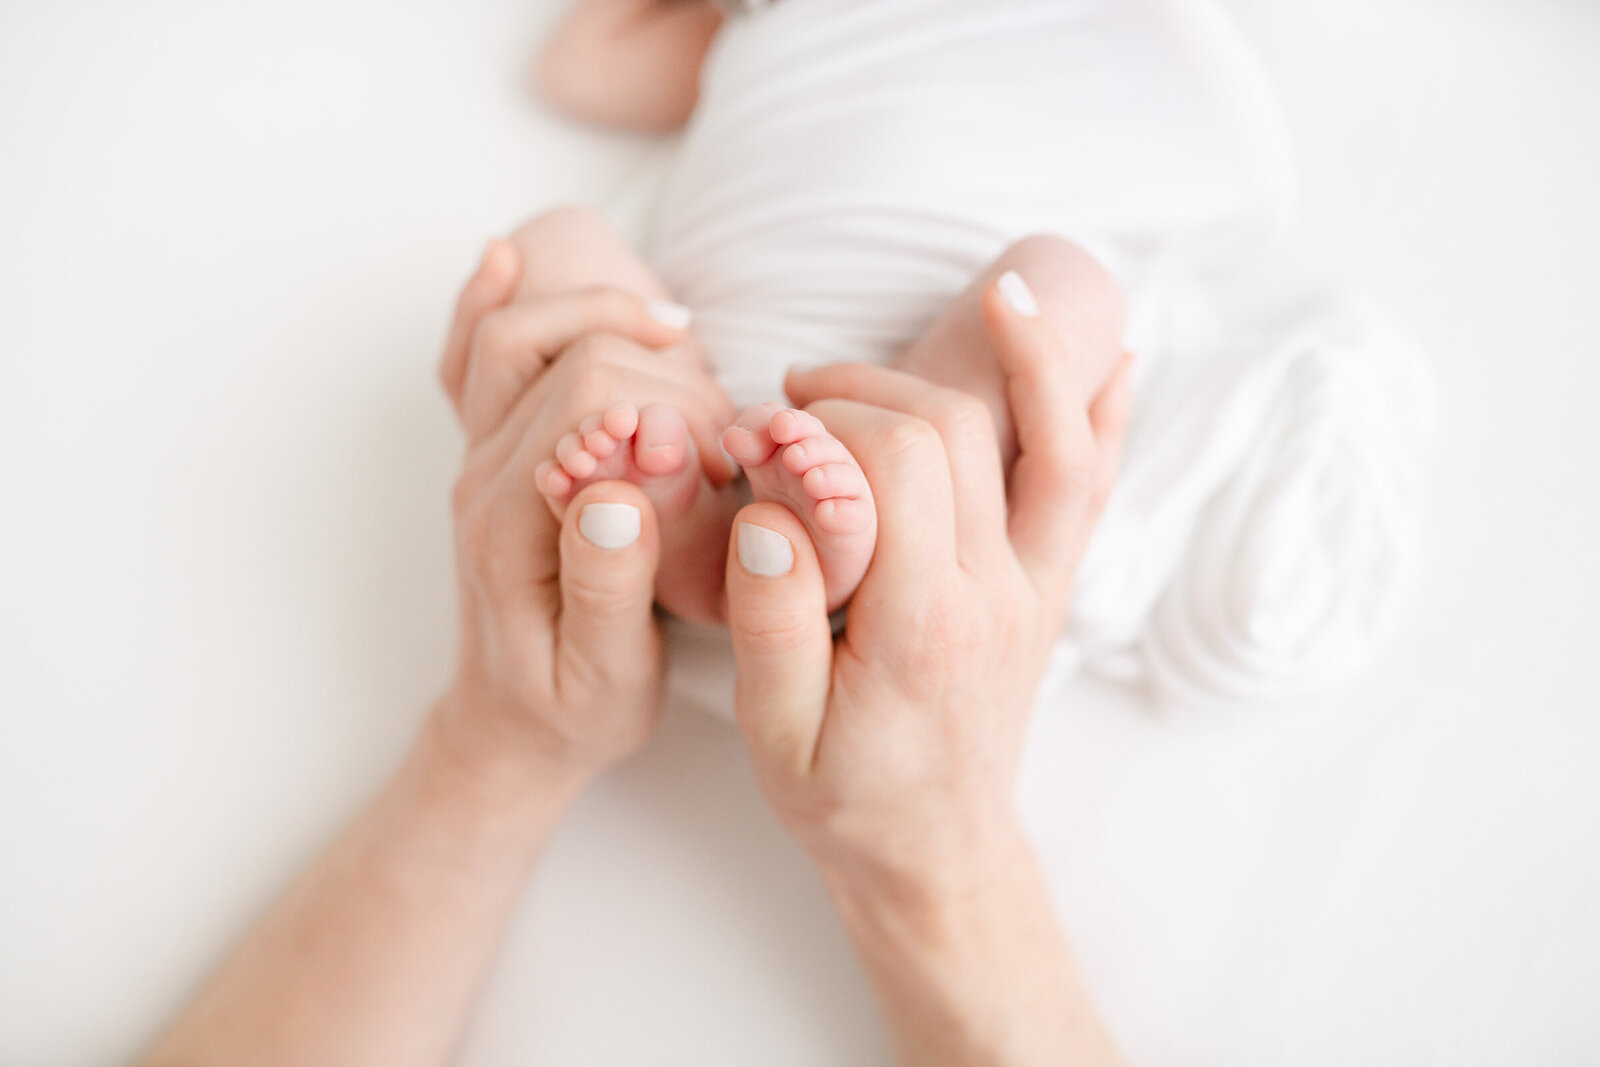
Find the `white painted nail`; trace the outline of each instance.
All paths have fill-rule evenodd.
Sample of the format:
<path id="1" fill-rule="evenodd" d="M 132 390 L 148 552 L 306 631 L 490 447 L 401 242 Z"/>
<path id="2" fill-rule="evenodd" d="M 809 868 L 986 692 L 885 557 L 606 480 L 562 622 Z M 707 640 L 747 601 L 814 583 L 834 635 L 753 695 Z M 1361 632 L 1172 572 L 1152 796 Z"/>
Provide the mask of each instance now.
<path id="1" fill-rule="evenodd" d="M 1021 276 L 1015 270 L 1008 270 L 1000 276 L 996 283 L 1001 295 L 1010 306 L 1024 317 L 1033 318 L 1038 316 L 1039 310 L 1034 294 Z"/>
<path id="2" fill-rule="evenodd" d="M 759 576 L 779 576 L 789 573 L 793 566 L 794 556 L 792 546 L 784 536 L 761 526 L 748 523 L 739 523 L 737 548 L 741 566 L 749 573 Z"/>
<path id="3" fill-rule="evenodd" d="M 584 506 L 579 516 L 578 530 L 588 542 L 603 549 L 613 550 L 628 547 L 638 539 L 641 529 L 641 517 L 639 509 L 633 505 L 611 502 L 596 502 Z"/>
<path id="4" fill-rule="evenodd" d="M 668 300 L 650 300 L 645 303 L 648 314 L 658 322 L 676 329 L 682 329 L 688 326 L 692 318 L 692 311 L 686 306 Z"/>

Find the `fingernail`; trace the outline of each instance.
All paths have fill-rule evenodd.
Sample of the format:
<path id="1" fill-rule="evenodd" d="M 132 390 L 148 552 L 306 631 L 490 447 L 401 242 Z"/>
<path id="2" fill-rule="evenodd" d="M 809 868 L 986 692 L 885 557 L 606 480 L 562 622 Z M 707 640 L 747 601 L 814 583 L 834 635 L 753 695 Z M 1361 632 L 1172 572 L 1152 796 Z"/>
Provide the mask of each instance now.
<path id="1" fill-rule="evenodd" d="M 603 549 L 613 550 L 628 547 L 638 539 L 641 528 L 641 517 L 639 509 L 633 505 L 611 502 L 596 502 L 584 506 L 579 516 L 578 527 L 580 534 L 590 543 Z"/>
<path id="2" fill-rule="evenodd" d="M 688 326 L 692 318 L 692 311 L 686 306 L 668 300 L 650 300 L 645 302 L 648 314 L 658 322 L 676 329 L 682 329 Z"/>
<path id="3" fill-rule="evenodd" d="M 742 466 L 721 442 L 719 438 L 718 446 L 721 452 L 726 461 L 728 473 L 736 478 L 742 471 Z"/>
<path id="4" fill-rule="evenodd" d="M 792 546 L 784 536 L 761 526 L 748 523 L 739 523 L 737 548 L 740 564 L 749 573 L 759 576 L 779 576 L 789 573 L 793 566 L 794 558 Z"/>
<path id="5" fill-rule="evenodd" d="M 996 284 L 1002 296 L 1011 307 L 1024 317 L 1033 318 L 1038 317 L 1039 309 L 1034 295 L 1024 279 L 1015 270 L 1008 270 L 999 277 Z"/>

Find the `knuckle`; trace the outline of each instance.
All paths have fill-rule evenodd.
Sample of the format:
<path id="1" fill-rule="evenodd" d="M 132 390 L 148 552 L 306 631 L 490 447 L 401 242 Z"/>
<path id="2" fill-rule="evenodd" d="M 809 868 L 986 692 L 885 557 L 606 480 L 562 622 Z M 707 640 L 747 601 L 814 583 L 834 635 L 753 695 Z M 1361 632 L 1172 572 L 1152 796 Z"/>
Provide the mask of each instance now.
<path id="1" fill-rule="evenodd" d="M 581 291 L 580 298 L 585 318 L 593 325 L 610 324 L 621 325 L 632 324 L 640 308 L 638 299 L 618 289 L 606 286 L 592 286 Z"/>
<path id="2" fill-rule="evenodd" d="M 902 463 L 919 463 L 940 447 L 940 435 L 932 424 L 918 417 L 903 417 L 896 419 L 881 431 L 878 450 L 887 460 Z"/>
<path id="3" fill-rule="evenodd" d="M 1063 434 L 1047 444 L 1042 455 L 1043 469 L 1053 493 L 1076 500 L 1091 499 L 1103 491 L 1106 478 L 1098 448 L 1087 435 Z"/>
<path id="4" fill-rule="evenodd" d="M 638 592 L 631 586 L 600 580 L 575 570 L 564 571 L 563 604 L 566 609 L 580 612 L 586 615 L 607 618 L 623 616 L 638 603 Z"/>
<path id="5" fill-rule="evenodd" d="M 1059 493 L 1071 499 L 1094 503 L 1102 499 L 1106 484 L 1093 455 L 1081 451 L 1069 453 L 1062 457 L 1055 466 L 1055 480 Z"/>
<path id="6" fill-rule="evenodd" d="M 594 658 L 575 647 L 571 641 L 559 643 L 557 651 L 558 656 L 557 673 L 561 680 L 561 690 L 570 697 L 575 694 L 591 695 L 603 691 L 617 680 L 608 674 Z"/>
<path id="7" fill-rule="evenodd" d="M 800 650 L 815 642 L 817 621 L 809 615 L 799 615 L 791 611 L 754 609 L 747 609 L 736 616 L 731 625 L 742 638 L 768 652 L 786 653 Z"/>
<path id="8" fill-rule="evenodd" d="M 940 429 L 948 441 L 966 443 L 977 443 L 994 436 L 994 419 L 987 404 L 969 394 L 955 392 L 945 402 L 939 420 Z"/>
<path id="9" fill-rule="evenodd" d="M 582 336 L 570 344 L 562 351 L 562 359 L 570 363 L 579 374 L 590 373 L 606 365 L 608 348 L 602 336 L 593 333 Z"/>
<path id="10" fill-rule="evenodd" d="M 940 601 L 927 606 L 915 624 L 916 640 L 910 644 L 908 668 L 919 687 L 935 690 L 943 690 L 957 665 L 966 660 L 973 645 L 973 630 L 968 613 L 953 605 Z"/>
<path id="11" fill-rule="evenodd" d="M 610 362 L 603 338 L 590 335 L 573 342 L 558 358 L 556 364 L 566 376 L 566 383 L 558 392 L 569 408 L 586 412 L 608 403 L 613 397 L 618 385 L 618 372 L 614 364 Z"/>
<path id="12" fill-rule="evenodd" d="M 479 358 L 498 361 L 505 359 L 512 346 L 512 323 L 510 314 L 503 308 L 486 314 L 478 323 L 473 333 L 473 350 Z"/>

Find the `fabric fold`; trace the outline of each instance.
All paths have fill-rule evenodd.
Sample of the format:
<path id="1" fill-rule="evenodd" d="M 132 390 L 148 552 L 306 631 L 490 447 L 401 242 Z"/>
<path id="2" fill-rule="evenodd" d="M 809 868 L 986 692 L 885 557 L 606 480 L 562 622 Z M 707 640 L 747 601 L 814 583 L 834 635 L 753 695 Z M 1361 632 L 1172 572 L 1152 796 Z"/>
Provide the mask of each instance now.
<path id="1" fill-rule="evenodd" d="M 1172 330 L 1139 399 L 1123 477 L 1080 575 L 1069 632 L 1087 669 L 1110 678 L 1145 680 L 1162 702 L 1188 706 L 1301 700 L 1338 683 L 1367 666 L 1391 631 L 1412 584 L 1418 550 L 1423 477 L 1434 420 L 1432 383 L 1418 349 L 1368 301 L 1348 296 L 1320 296 L 1272 316 L 1198 311 L 1190 294 L 1190 314 Z"/>

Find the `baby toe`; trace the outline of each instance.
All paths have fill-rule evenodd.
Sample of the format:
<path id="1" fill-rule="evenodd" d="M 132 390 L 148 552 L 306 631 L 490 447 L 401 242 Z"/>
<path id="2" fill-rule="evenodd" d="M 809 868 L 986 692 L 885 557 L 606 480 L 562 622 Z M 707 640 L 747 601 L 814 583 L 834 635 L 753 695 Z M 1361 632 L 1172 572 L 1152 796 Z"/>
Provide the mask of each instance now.
<path id="1" fill-rule="evenodd" d="M 869 529 L 874 518 L 873 505 L 861 497 L 832 497 L 818 502 L 813 511 L 813 516 L 817 527 L 826 533 L 844 535 L 863 533 Z"/>
<path id="2" fill-rule="evenodd" d="M 596 466 L 596 460 L 585 450 L 582 442 L 575 433 L 567 433 L 556 444 L 556 460 L 573 479 L 582 479 L 592 475 Z"/>
<path id="3" fill-rule="evenodd" d="M 574 483 L 564 470 L 553 461 L 547 459 L 539 463 L 535 469 L 535 484 L 540 491 L 559 502 L 565 502 L 570 496 Z"/>
<path id="4" fill-rule="evenodd" d="M 773 415 L 783 408 L 778 404 L 769 402 L 747 408 L 723 435 L 723 446 L 741 466 L 750 467 L 758 465 L 769 459 L 777 447 L 768 431 Z"/>
<path id="5" fill-rule="evenodd" d="M 808 437 L 787 446 L 783 451 L 782 462 L 791 473 L 800 476 L 813 467 L 827 463 L 853 463 L 853 458 L 842 442 L 827 434 L 819 436 Z"/>
<path id="6" fill-rule="evenodd" d="M 573 479 L 585 479 L 593 476 L 597 468 L 598 464 L 595 458 L 586 451 L 577 453 L 562 465 Z"/>
<path id="7" fill-rule="evenodd" d="M 724 431 L 721 442 L 724 449 L 740 466 L 749 467 L 763 463 L 771 452 L 760 440 L 755 432 L 747 427 L 735 425 Z"/>
<path id="8" fill-rule="evenodd" d="M 635 437 L 634 461 L 646 474 L 659 475 L 673 472 L 684 464 L 689 447 L 687 425 L 682 415 L 676 408 L 666 404 L 650 404 L 640 411 L 638 429 Z"/>
<path id="9" fill-rule="evenodd" d="M 604 427 L 598 427 L 586 433 L 583 439 L 585 450 L 599 461 L 608 458 L 615 453 L 619 442 Z"/>
<path id="10" fill-rule="evenodd" d="M 820 419 L 810 413 L 791 408 L 778 410 L 770 420 L 770 433 L 774 440 L 781 444 L 793 443 L 807 437 L 826 435 L 827 431 Z"/>
<path id="11" fill-rule="evenodd" d="M 620 440 L 631 436 L 637 431 L 639 414 L 638 409 L 632 404 L 618 403 L 608 408 L 602 419 L 603 428 L 614 438 Z"/>
<path id="12" fill-rule="evenodd" d="M 804 474 L 801 480 L 804 488 L 811 497 L 818 500 L 836 497 L 860 497 L 867 485 L 864 475 L 854 463 L 829 463 L 813 467 Z"/>

